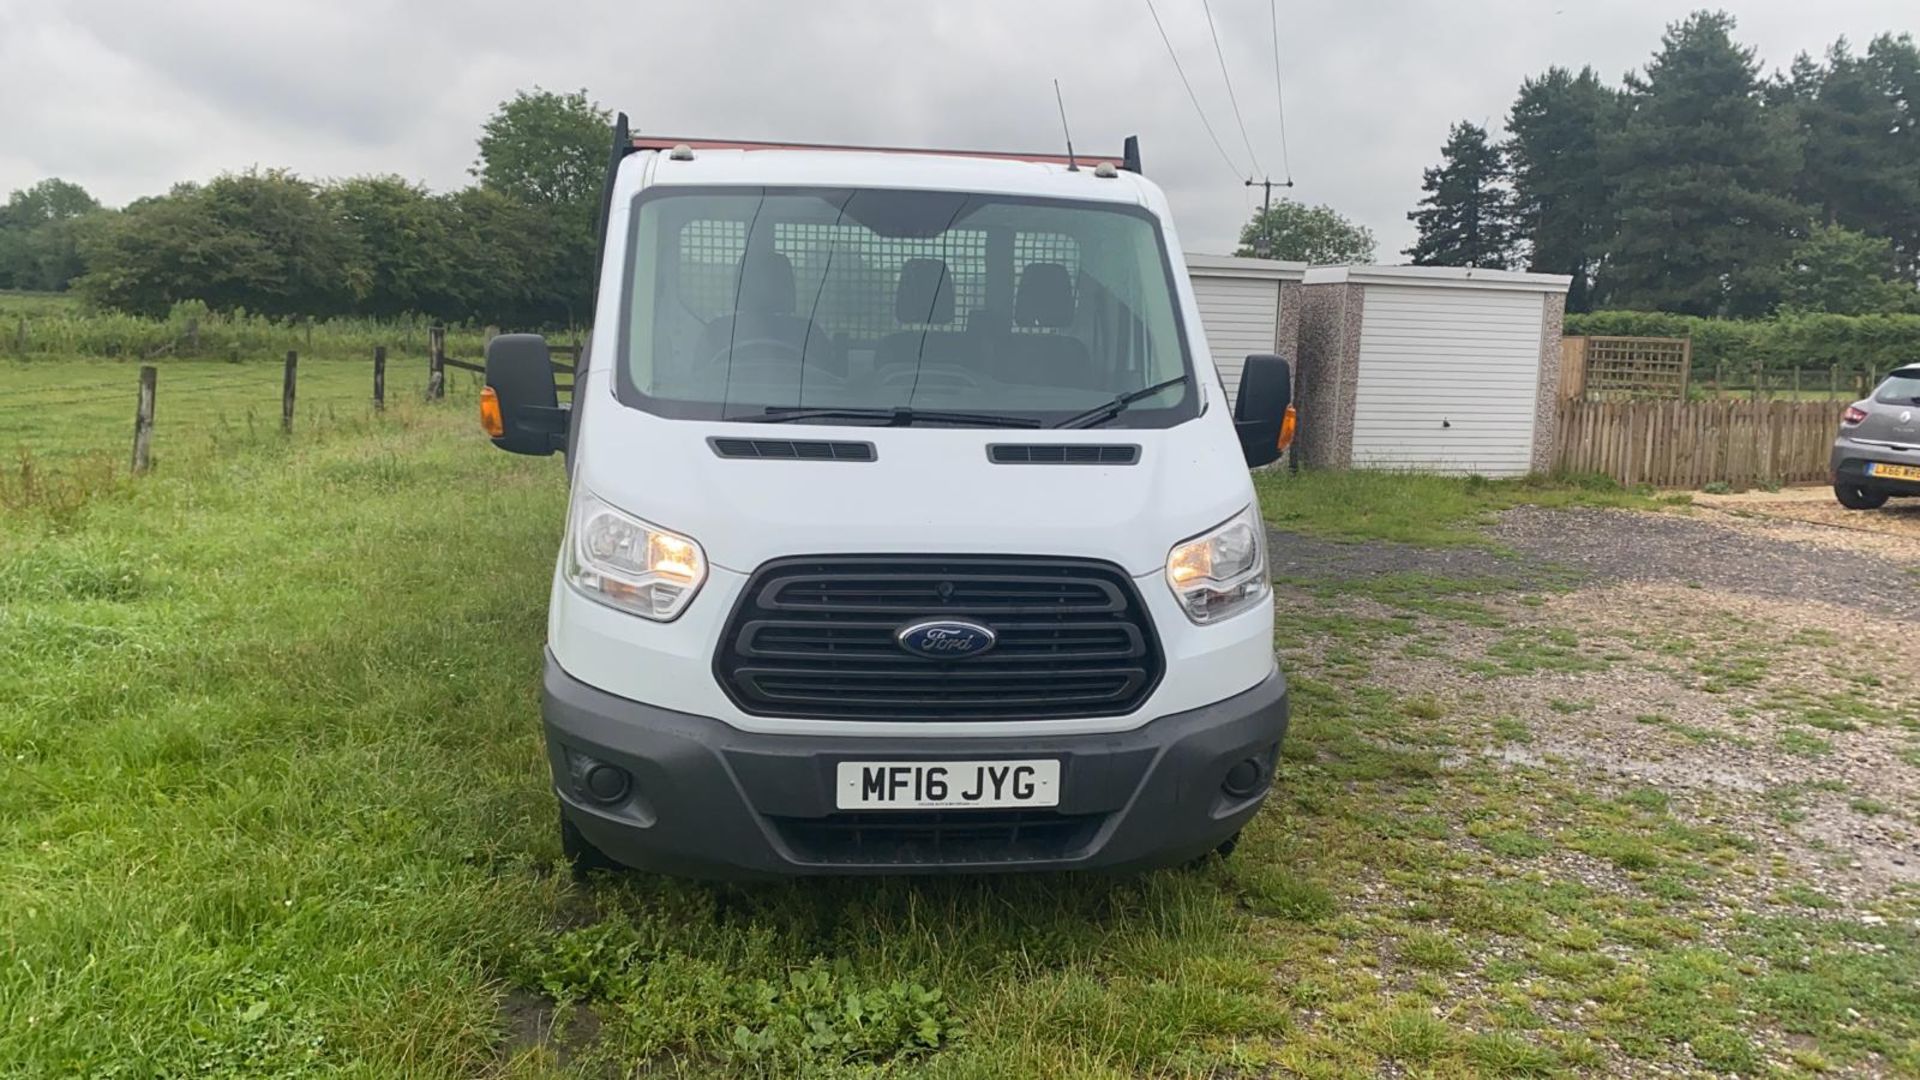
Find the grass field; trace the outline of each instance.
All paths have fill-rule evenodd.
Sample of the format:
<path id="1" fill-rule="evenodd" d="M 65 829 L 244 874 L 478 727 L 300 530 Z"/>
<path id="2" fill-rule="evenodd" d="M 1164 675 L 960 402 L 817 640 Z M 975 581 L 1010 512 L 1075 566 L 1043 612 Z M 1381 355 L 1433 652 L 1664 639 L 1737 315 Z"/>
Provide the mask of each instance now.
<path id="1" fill-rule="evenodd" d="M 24 361 L 0 359 L 0 453 L 14 461 L 25 455 L 47 463 L 105 453 L 122 454 L 130 449 L 139 364 L 104 359 L 65 357 Z M 233 363 L 213 360 L 159 360 L 154 441 L 155 462 L 164 462 L 170 453 L 191 456 L 267 432 L 279 434 L 284 364 L 278 358 Z M 372 361 L 303 360 L 297 370 L 296 427 L 303 431 L 363 417 L 371 408 Z M 389 360 L 386 391 L 389 403 L 422 397 L 427 378 L 424 359 Z M 449 371 L 449 392 L 472 397 L 469 373 Z"/>
<path id="2" fill-rule="evenodd" d="M 126 483 L 140 364 L 99 358 L 67 356 L 26 360 L 0 358 L 0 510 L 34 509 L 57 514 L 73 511 L 102 492 Z M 239 362 L 171 358 L 159 361 L 151 455 L 156 472 L 199 473 L 210 460 L 279 446 L 286 441 L 280 432 L 283 365 L 279 359 Z M 346 431 L 365 432 L 372 420 L 372 361 L 309 359 L 298 364 L 295 428 L 298 437 Z M 390 408 L 420 401 L 427 381 L 423 357 L 390 356 L 385 391 Z M 449 369 L 446 382 L 448 401 L 460 406 L 471 404 L 477 391 L 477 375 Z"/>
<path id="3" fill-rule="evenodd" d="M 536 715 L 544 607 L 564 497 L 558 464 L 488 451 L 463 403 L 428 408 L 393 382 L 394 408 L 371 417 L 358 366 L 317 370 L 297 434 L 278 436 L 277 369 L 164 368 L 155 475 L 70 489 L 56 501 L 17 487 L 0 529 L 0 1076 L 703 1077 L 715 1076 L 1180 1077 L 1544 1076 L 1583 1071 L 1810 1075 L 1829 1068 L 1920 1072 L 1920 950 L 1897 918 L 1872 928 L 1828 917 L 1801 893 L 1743 914 L 1710 908 L 1720 890 L 1784 874 L 1734 829 L 1677 818 L 1656 791 L 1599 792 L 1462 753 L 1521 737 L 1515 721 L 1373 677 L 1379 659 L 1488 634 L 1486 679 L 1604 664 L 1602 646 L 1533 633 L 1525 620 L 1542 598 L 1477 581 L 1383 579 L 1360 588 L 1287 588 L 1279 648 L 1295 679 L 1296 717 L 1280 789 L 1232 860 L 1144 876 L 855 881 L 716 888 L 632 875 L 575 885 L 562 868 Z M 8 445 L 85 478 L 96 448 L 118 461 L 132 407 L 131 365 L 0 367 Z M 1348 478 L 1268 480 L 1269 516 L 1328 536 L 1467 539 L 1474 520 L 1525 495 L 1507 487 L 1407 480 L 1399 504 L 1447 509 L 1356 520 Z M 1536 499 L 1617 501 L 1625 495 L 1543 487 Z M 199 376 L 211 387 L 195 404 L 169 390 Z M 1598 871 L 1557 873 L 1562 857 Z"/>

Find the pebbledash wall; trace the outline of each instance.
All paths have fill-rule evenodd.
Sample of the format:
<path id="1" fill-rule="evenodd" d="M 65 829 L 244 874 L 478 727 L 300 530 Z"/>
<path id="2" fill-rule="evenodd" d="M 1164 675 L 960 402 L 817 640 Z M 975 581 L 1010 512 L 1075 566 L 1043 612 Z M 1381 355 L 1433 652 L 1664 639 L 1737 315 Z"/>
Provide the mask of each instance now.
<path id="1" fill-rule="evenodd" d="M 1296 453 L 1301 464 L 1316 467 L 1359 467 L 1512 476 L 1547 470 L 1552 462 L 1565 297 L 1569 277 L 1452 267 L 1329 267 L 1306 270 L 1300 292 L 1296 394 L 1301 420 Z"/>
<path id="2" fill-rule="evenodd" d="M 1188 254 L 1187 264 L 1208 347 L 1225 387 L 1228 409 L 1233 407 L 1246 355 L 1257 353 L 1278 353 L 1297 369 L 1302 283 L 1307 267 L 1304 263 L 1218 255 Z"/>

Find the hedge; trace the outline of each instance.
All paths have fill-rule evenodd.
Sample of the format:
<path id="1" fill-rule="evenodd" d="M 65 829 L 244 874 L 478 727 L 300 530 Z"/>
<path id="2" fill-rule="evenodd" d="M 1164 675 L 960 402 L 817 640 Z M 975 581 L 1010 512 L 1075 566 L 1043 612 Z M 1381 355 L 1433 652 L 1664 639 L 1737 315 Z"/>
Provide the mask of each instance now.
<path id="1" fill-rule="evenodd" d="M 430 320 L 418 316 L 386 320 L 344 317 L 298 322 L 239 312 L 214 314 L 196 300 L 178 303 L 166 319 L 81 308 L 78 304 L 32 303 L 39 298 L 14 294 L 0 296 L 0 357 L 19 357 L 83 355 L 146 359 L 174 355 L 253 360 L 278 359 L 291 349 L 306 357 L 363 359 L 371 356 L 375 345 L 386 345 L 394 355 L 425 355 Z M 450 326 L 447 335 L 448 353 L 458 358 L 477 359 L 483 350 L 484 332 L 476 327 Z"/>
<path id="2" fill-rule="evenodd" d="M 1870 369 L 1879 374 L 1904 364 L 1920 363 L 1920 314 L 1882 314 L 1851 316 L 1816 313 L 1784 313 L 1765 320 L 1724 320 L 1655 312 L 1601 311 L 1567 314 L 1564 331 L 1569 335 L 1691 337 L 1695 379 L 1703 380 L 1722 370 L 1729 379 L 1745 379 L 1758 371 L 1825 370 L 1836 367 L 1846 372 Z"/>

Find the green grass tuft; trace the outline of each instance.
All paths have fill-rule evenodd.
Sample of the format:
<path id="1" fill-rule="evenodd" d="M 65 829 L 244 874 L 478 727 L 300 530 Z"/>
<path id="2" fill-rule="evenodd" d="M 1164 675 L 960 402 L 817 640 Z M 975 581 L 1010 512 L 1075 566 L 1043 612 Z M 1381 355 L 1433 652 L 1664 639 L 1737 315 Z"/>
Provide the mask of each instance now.
<path id="1" fill-rule="evenodd" d="M 1497 511 L 1520 505 L 1652 508 L 1659 505 L 1649 494 L 1625 490 L 1606 478 L 1526 478 L 1506 480 L 1375 471 L 1304 470 L 1296 473 L 1274 470 L 1254 474 L 1264 516 L 1275 527 L 1336 540 L 1383 540 L 1426 546 L 1488 544 L 1483 529 Z"/>

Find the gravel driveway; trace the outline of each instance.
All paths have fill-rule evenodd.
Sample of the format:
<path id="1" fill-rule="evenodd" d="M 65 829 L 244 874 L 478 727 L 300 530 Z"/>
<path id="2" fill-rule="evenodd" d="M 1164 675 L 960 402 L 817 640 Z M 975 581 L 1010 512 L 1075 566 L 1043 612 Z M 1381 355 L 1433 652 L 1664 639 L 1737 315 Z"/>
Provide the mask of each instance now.
<path id="1" fill-rule="evenodd" d="M 1543 509 L 1524 507 L 1505 512 L 1486 533 L 1496 547 L 1425 548 L 1395 543 L 1338 543 L 1276 531 L 1272 547 L 1276 577 L 1312 580 L 1350 580 L 1390 573 L 1412 573 L 1459 579 L 1501 579 L 1525 589 L 1557 584 L 1592 586 L 1621 583 L 1672 584 L 1750 596 L 1785 599 L 1825 598 L 1838 603 L 1859 603 L 1886 617 L 1920 621 L 1920 539 L 1715 513 L 1690 515 L 1597 509 Z"/>
<path id="2" fill-rule="evenodd" d="M 1345 595 L 1343 613 L 1363 619 L 1413 611 L 1435 644 L 1398 654 L 1370 654 L 1368 684 L 1388 693 L 1415 687 L 1458 708 L 1462 724 L 1506 716 L 1526 730 L 1523 742 L 1472 750 L 1516 767 L 1543 767 L 1601 788 L 1647 783 L 1717 819 L 1737 822 L 1760 842 L 1813 874 L 1836 897 L 1872 896 L 1891 886 L 1920 886 L 1920 675 L 1904 657 L 1920 625 L 1920 539 L 1708 509 L 1677 512 L 1520 508 L 1504 512 L 1486 530 L 1489 545 L 1433 548 L 1382 542 L 1333 542 L 1281 532 L 1273 535 L 1274 574 L 1286 586 L 1305 586 L 1294 603 Z M 1428 603 L 1417 584 L 1403 596 L 1365 587 L 1388 574 L 1411 574 L 1458 586 L 1483 613 L 1461 620 Z M 1312 674 L 1323 653 L 1297 665 Z M 1865 642 L 1892 643 L 1876 653 Z"/>
<path id="3" fill-rule="evenodd" d="M 1543 1039 L 1593 1039 L 1593 1051 L 1570 1072 L 1606 1076 L 1920 1076 L 1920 677 L 1910 647 L 1920 626 L 1920 537 L 1761 513 L 1751 505 L 1656 511 L 1518 508 L 1484 525 L 1486 543 L 1437 548 L 1272 533 L 1278 653 L 1297 693 L 1278 831 L 1300 867 L 1327 841 L 1328 778 L 1358 802 L 1379 863 L 1353 873 L 1345 928 L 1360 956 L 1327 956 L 1329 972 L 1359 970 L 1413 1002 L 1404 1030 L 1382 1036 L 1395 1055 L 1433 1016 L 1473 1025 L 1516 1013 Z M 1479 1075 L 1551 1075 L 1557 1070 L 1486 1060 Z M 1424 859 L 1447 868 L 1438 883 Z"/>

